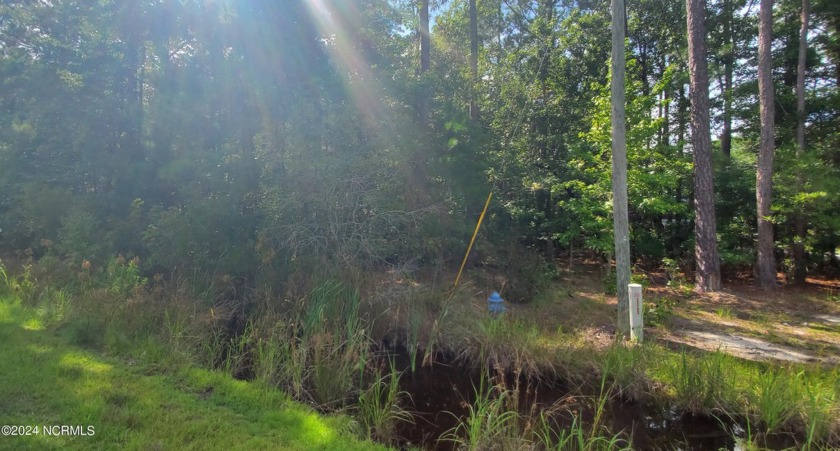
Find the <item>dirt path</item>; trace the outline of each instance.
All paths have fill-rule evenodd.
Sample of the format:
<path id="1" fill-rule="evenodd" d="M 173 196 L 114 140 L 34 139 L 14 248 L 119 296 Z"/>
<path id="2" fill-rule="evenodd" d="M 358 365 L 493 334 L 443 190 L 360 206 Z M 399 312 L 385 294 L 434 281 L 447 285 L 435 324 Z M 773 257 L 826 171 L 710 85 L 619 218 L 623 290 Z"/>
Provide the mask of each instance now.
<path id="1" fill-rule="evenodd" d="M 711 295 L 695 295 L 674 309 L 674 316 L 669 320 L 667 328 L 654 331 L 653 336 L 665 342 L 689 346 L 708 351 L 718 350 L 743 358 L 753 360 L 775 360 L 801 363 L 816 362 L 832 365 L 840 365 L 840 303 L 832 293 L 833 285 L 827 290 L 821 285 L 811 284 L 804 288 L 786 288 L 770 295 L 749 286 L 739 286 Z"/>

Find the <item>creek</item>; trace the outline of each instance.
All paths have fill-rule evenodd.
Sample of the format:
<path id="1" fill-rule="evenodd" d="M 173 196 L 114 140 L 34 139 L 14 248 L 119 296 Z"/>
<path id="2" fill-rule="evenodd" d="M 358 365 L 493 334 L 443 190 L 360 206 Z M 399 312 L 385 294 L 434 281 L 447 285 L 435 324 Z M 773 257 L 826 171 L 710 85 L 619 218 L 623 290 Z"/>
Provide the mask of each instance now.
<path id="1" fill-rule="evenodd" d="M 438 440 L 458 425 L 459 418 L 465 417 L 476 397 L 476 389 L 481 383 L 480 372 L 447 361 L 439 356 L 440 363 L 423 367 L 418 363 L 412 373 L 410 359 L 404 352 L 393 355 L 397 368 L 402 371 L 400 388 L 411 396 L 407 408 L 413 415 L 414 423 L 402 423 L 398 429 L 398 442 L 402 448 L 419 447 L 426 449 L 454 449 L 453 442 Z M 737 440 L 747 435 L 746 426 L 727 418 L 719 419 L 708 416 L 687 414 L 619 399 L 615 397 L 606 401 L 600 420 L 602 434 L 609 436 L 621 433 L 632 442 L 632 449 L 643 450 L 737 450 L 742 449 Z M 555 428 L 570 428 L 575 414 L 582 418 L 585 432 L 590 430 L 594 415 L 593 402 L 597 397 L 569 387 L 562 383 L 529 383 L 521 376 L 519 385 L 513 383 L 513 378 L 509 374 L 506 378 L 509 387 L 518 385 L 518 406 L 521 414 L 531 415 L 561 404 L 562 409 L 552 409 L 551 419 Z M 768 449 L 789 449 L 797 444 L 793 437 L 779 434 L 766 437 L 761 444 Z"/>

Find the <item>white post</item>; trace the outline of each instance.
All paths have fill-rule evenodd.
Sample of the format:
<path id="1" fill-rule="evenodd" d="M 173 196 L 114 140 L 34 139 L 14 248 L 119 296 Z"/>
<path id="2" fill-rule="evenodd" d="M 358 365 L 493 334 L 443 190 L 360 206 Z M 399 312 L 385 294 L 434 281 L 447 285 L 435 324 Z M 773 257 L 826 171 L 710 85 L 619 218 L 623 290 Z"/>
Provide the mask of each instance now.
<path id="1" fill-rule="evenodd" d="M 628 284 L 630 306 L 629 310 L 630 316 L 631 340 L 641 343 L 643 340 L 643 315 L 642 292 L 642 286 L 639 284 Z"/>

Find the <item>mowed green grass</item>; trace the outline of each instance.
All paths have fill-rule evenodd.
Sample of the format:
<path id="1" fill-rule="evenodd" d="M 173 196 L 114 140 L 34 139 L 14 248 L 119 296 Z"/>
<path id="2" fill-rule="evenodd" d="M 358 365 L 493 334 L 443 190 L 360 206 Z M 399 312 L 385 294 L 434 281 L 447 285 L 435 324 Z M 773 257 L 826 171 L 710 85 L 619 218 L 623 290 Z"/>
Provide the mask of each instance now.
<path id="1" fill-rule="evenodd" d="M 321 416 L 311 409 L 293 401 L 281 392 L 234 379 L 225 374 L 195 368 L 161 371 L 151 366 L 104 356 L 69 345 L 55 331 L 43 328 L 33 311 L 14 304 L 10 299 L 0 299 L 0 425 L 37 426 L 40 430 L 36 436 L 0 436 L 0 449 L 139 449 L 143 450 L 220 449 L 335 449 L 340 450 L 383 449 L 380 445 L 357 440 L 347 433 L 350 420 L 343 416 Z M 48 436 L 41 427 L 45 425 L 93 427 L 93 436 Z"/>

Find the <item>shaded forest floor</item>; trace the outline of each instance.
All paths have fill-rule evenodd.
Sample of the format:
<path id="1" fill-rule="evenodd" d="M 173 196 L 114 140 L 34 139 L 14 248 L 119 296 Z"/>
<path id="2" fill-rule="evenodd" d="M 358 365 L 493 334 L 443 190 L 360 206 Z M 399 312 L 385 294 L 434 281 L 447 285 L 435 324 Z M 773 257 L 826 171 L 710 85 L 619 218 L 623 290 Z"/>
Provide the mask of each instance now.
<path id="1" fill-rule="evenodd" d="M 822 278 L 809 278 L 803 287 L 784 286 L 773 292 L 764 291 L 749 280 L 735 278 L 725 281 L 722 292 L 709 294 L 693 292 L 691 285 L 681 281 L 668 283 L 668 277 L 661 273 L 651 273 L 644 279 L 645 338 L 672 347 L 683 345 L 706 351 L 719 351 L 750 360 L 772 360 L 802 363 L 809 362 L 836 364 L 840 361 L 840 281 Z M 593 267 L 584 267 L 572 272 L 564 272 L 556 286 L 529 305 L 509 305 L 511 314 L 538 325 L 544 330 L 560 328 L 583 331 L 590 342 L 607 344 L 614 334 L 616 298 L 603 293 L 603 272 Z"/>
<path id="2" fill-rule="evenodd" d="M 771 359 L 798 362 L 819 362 L 827 364 L 837 364 L 840 360 L 840 287 L 836 281 L 809 279 L 807 287 L 785 287 L 774 293 L 767 293 L 750 285 L 732 285 L 721 293 L 693 296 L 677 309 L 672 320 L 657 338 L 666 341 L 684 344 L 706 350 L 718 349 L 736 356 L 753 360 Z"/>

